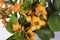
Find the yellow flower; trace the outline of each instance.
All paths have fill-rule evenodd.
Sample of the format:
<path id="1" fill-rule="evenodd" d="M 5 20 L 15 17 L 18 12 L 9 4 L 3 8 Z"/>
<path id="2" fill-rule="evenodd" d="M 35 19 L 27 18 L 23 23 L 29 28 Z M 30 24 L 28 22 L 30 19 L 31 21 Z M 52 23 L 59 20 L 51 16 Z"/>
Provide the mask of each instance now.
<path id="1" fill-rule="evenodd" d="M 31 17 L 29 15 L 31 14 L 32 10 L 27 11 L 23 10 L 22 11 L 22 16 L 23 14 L 26 18 L 27 22 L 30 22 L 31 21 Z"/>
<path id="2" fill-rule="evenodd" d="M 26 16 L 26 11 L 24 10 L 22 10 L 22 15 Z"/>
<path id="3" fill-rule="evenodd" d="M 31 20 L 31 17 L 30 16 L 26 16 L 27 23 L 28 22 L 32 21 Z"/>
<path id="4" fill-rule="evenodd" d="M 29 11 L 23 10 L 22 9 L 22 14 L 25 16 L 30 15 L 32 12 L 32 10 L 27 10 Z"/>
<path id="5" fill-rule="evenodd" d="M 20 0 L 20 4 L 23 5 L 23 0 Z"/>

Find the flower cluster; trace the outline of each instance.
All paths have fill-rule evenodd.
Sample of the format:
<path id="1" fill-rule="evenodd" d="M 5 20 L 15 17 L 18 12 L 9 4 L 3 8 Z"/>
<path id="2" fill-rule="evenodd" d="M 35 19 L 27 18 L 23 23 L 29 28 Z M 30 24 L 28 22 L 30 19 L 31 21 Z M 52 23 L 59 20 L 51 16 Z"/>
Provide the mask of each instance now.
<path id="1" fill-rule="evenodd" d="M 46 4 L 46 0 L 40 0 L 42 1 L 38 0 L 19 0 L 19 4 L 17 1 L 17 0 L 14 1 L 10 0 L 9 1 L 5 0 L 0 0 L 0 19 L 2 19 L 2 22 L 7 30 L 13 34 L 14 35 L 7 39 L 8 40 L 13 40 L 11 39 L 18 40 L 35 40 L 35 36 L 36 30 L 40 30 L 41 28 L 45 28 L 45 26 L 48 26 L 47 21 L 48 20 L 47 15 L 48 17 L 47 12 L 48 14 Z M 7 18 L 11 19 L 8 21 L 5 19 Z M 1 6 L 5 5 L 5 7 L 4 8 Z M 18 14 L 20 16 L 18 19 Z"/>

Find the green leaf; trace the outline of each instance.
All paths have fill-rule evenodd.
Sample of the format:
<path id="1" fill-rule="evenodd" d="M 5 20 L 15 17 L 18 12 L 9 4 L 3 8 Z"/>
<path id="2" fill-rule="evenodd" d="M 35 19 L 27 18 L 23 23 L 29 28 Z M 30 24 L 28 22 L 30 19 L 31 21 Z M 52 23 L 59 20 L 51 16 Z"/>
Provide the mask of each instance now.
<path id="1" fill-rule="evenodd" d="M 9 22 L 6 27 L 7 31 L 11 33 L 13 33 L 12 26 L 13 25 Z"/>
<path id="2" fill-rule="evenodd" d="M 7 4 L 7 3 L 11 5 L 13 5 L 18 1 L 16 0 L 12 1 L 14 0 L 4 0 L 5 3 Z"/>
<path id="3" fill-rule="evenodd" d="M 22 10 L 27 10 L 31 8 L 31 6 L 30 2 L 28 2 L 27 0 L 25 1 L 24 1 L 23 5 L 21 7 Z"/>
<path id="4" fill-rule="evenodd" d="M 6 40 L 16 40 L 16 36 L 14 35 L 13 35 Z"/>
<path id="5" fill-rule="evenodd" d="M 56 14 L 52 15 L 50 15 L 49 18 L 48 23 L 51 30 L 56 31 L 60 31 L 60 16 Z"/>
<path id="6" fill-rule="evenodd" d="M 18 19 L 19 23 L 25 27 L 25 28 L 30 26 L 30 23 L 26 21 L 26 17 L 21 14 L 20 13 L 20 18 Z"/>
<path id="7" fill-rule="evenodd" d="M 2 13 L 3 17 L 7 17 L 5 13 L 1 11 L 0 12 L 1 15 Z"/>
<path id="8" fill-rule="evenodd" d="M 37 30 L 37 34 L 40 39 L 43 40 L 49 40 L 49 37 L 39 30 Z"/>
<path id="9" fill-rule="evenodd" d="M 33 0 L 32 7 L 32 8 L 36 6 L 38 3 L 39 5 L 39 0 Z"/>
<path id="10" fill-rule="evenodd" d="M 23 0 L 23 5 L 21 7 L 22 10 L 27 10 L 31 9 L 37 5 L 38 2 L 39 4 L 39 0 L 28 0 L 30 1 L 26 0 Z"/>
<path id="11" fill-rule="evenodd" d="M 13 24 L 17 24 L 18 21 L 16 17 L 12 14 L 10 21 L 10 23 L 9 21 L 6 27 L 7 30 L 11 33 L 13 33 L 12 26 Z"/>
<path id="12" fill-rule="evenodd" d="M 16 34 L 20 40 L 24 40 L 26 37 L 26 35 L 24 31 L 21 30 Z"/>
<path id="13" fill-rule="evenodd" d="M 59 15 L 60 13 L 60 11 L 55 12 L 53 13 Z"/>
<path id="14" fill-rule="evenodd" d="M 33 4 L 33 0 L 30 0 L 30 3 Z"/>
<path id="15" fill-rule="evenodd" d="M 14 15 L 17 19 L 17 13 L 14 13 Z"/>
<path id="16" fill-rule="evenodd" d="M 55 9 L 57 10 L 55 11 L 60 11 L 60 0 L 53 0 Z"/>
<path id="17" fill-rule="evenodd" d="M 15 34 L 15 37 L 20 40 L 25 40 L 26 36 L 25 32 L 21 30 L 19 31 Z"/>
<path id="18" fill-rule="evenodd" d="M 47 27 L 42 27 L 41 29 L 43 32 L 44 33 L 50 38 L 54 38 L 54 32 L 48 27 L 50 26 L 45 26 Z"/>
<path id="19" fill-rule="evenodd" d="M 25 32 L 21 30 L 20 31 L 8 38 L 7 40 L 25 40 L 26 36 Z"/>
<path id="20" fill-rule="evenodd" d="M 20 18 L 18 20 L 21 25 L 24 25 L 26 22 L 26 17 L 21 14 L 20 13 Z"/>
<path id="21" fill-rule="evenodd" d="M 34 2 L 38 3 L 40 1 L 38 0 L 30 0 L 30 3 L 33 4 Z"/>
<path id="22" fill-rule="evenodd" d="M 26 36 L 25 32 L 21 30 L 19 31 L 7 39 L 8 40 L 25 40 Z"/>
<path id="23" fill-rule="evenodd" d="M 10 20 L 11 24 L 17 24 L 18 22 L 18 21 L 14 14 L 13 13 Z"/>
<path id="24" fill-rule="evenodd" d="M 40 3 L 42 5 L 46 5 L 46 0 L 41 0 Z"/>
<path id="25" fill-rule="evenodd" d="M 49 39 L 54 37 L 54 35 L 53 31 L 48 28 L 50 27 L 44 27 L 39 30 L 36 30 L 37 35 L 43 40 L 49 40 Z"/>
<path id="26" fill-rule="evenodd" d="M 55 8 L 53 2 L 52 4 L 51 0 L 47 0 L 48 4 L 47 11 L 50 15 L 51 14 L 54 12 L 55 12 Z"/>

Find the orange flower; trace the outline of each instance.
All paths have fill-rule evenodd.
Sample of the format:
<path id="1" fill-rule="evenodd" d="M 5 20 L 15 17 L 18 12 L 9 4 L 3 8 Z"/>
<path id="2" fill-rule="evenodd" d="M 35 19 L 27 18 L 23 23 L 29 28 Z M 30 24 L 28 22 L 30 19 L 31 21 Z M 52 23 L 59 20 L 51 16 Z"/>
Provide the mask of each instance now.
<path id="1" fill-rule="evenodd" d="M 45 15 L 47 15 L 46 8 L 45 6 L 39 5 L 38 4 L 38 8 L 37 6 L 35 10 L 37 12 L 35 14 L 38 16 L 40 16 L 40 14 Z"/>
<path id="2" fill-rule="evenodd" d="M 0 0 L 0 7 L 3 5 L 4 1 L 5 0 Z"/>
<path id="3" fill-rule="evenodd" d="M 5 8 L 0 9 L 3 11 L 5 11 L 9 8 L 7 3 L 5 6 Z"/>
<path id="4" fill-rule="evenodd" d="M 10 10 L 16 12 L 20 12 L 20 4 L 16 4 L 12 7 L 10 7 Z"/>
<path id="5" fill-rule="evenodd" d="M 7 3 L 5 6 L 6 9 L 9 8 Z"/>
<path id="6" fill-rule="evenodd" d="M 0 19 L 4 18 L 3 17 L 2 13 L 1 15 L 0 13 Z"/>
<path id="7" fill-rule="evenodd" d="M 32 16 L 31 25 L 29 29 L 28 28 L 28 32 L 29 32 L 32 33 L 30 32 L 37 30 L 35 29 L 40 29 L 41 28 L 40 23 L 40 18 L 35 16 Z"/>
<path id="8" fill-rule="evenodd" d="M 29 34 L 30 33 L 36 30 L 41 28 L 41 26 L 39 25 L 35 26 L 37 25 L 32 25 L 34 26 L 30 26 L 30 28 L 28 30 Z"/>
<path id="9" fill-rule="evenodd" d="M 34 32 L 28 33 L 30 32 L 26 32 L 26 34 L 27 40 L 35 40 L 35 33 Z"/>
<path id="10" fill-rule="evenodd" d="M 5 19 L 2 19 L 2 22 L 6 28 L 7 24 L 7 23 Z"/>
<path id="11" fill-rule="evenodd" d="M 27 33 L 31 33 L 37 29 L 35 26 L 30 26 L 30 27 L 27 31 Z"/>
<path id="12" fill-rule="evenodd" d="M 29 16 L 32 12 L 32 10 L 28 10 L 28 14 Z"/>
<path id="13" fill-rule="evenodd" d="M 21 29 L 24 31 L 24 27 L 23 25 Z"/>
<path id="14" fill-rule="evenodd" d="M 38 24 L 39 26 L 40 22 L 40 18 L 35 16 L 32 16 L 31 25 L 37 25 Z"/>
<path id="15" fill-rule="evenodd" d="M 8 10 L 4 13 L 6 13 L 6 15 L 10 15 L 10 11 Z"/>
<path id="16" fill-rule="evenodd" d="M 44 21 L 40 21 L 40 25 L 42 26 L 45 26 L 46 24 L 46 22 Z"/>
<path id="17" fill-rule="evenodd" d="M 12 27 L 13 27 L 13 31 L 16 31 L 21 28 L 21 26 L 18 22 L 17 24 L 13 24 Z"/>
<path id="18" fill-rule="evenodd" d="M 34 25 L 29 28 L 33 31 L 34 31 L 41 28 L 41 26 L 39 25 L 36 26 Z"/>
<path id="19" fill-rule="evenodd" d="M 43 11 L 42 15 L 47 15 L 47 11 L 45 11 L 47 10 Z"/>
<path id="20" fill-rule="evenodd" d="M 33 32 L 29 34 L 31 35 L 30 40 L 35 40 L 35 33 Z"/>
<path id="21" fill-rule="evenodd" d="M 47 15 L 43 15 L 43 17 L 46 21 L 47 19 Z"/>

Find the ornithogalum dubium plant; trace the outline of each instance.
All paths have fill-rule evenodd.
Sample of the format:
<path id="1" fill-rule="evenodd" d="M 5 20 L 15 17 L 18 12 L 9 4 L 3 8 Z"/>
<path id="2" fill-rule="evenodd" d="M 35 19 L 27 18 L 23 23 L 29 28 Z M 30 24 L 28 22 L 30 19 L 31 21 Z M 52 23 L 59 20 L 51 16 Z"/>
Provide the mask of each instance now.
<path id="1" fill-rule="evenodd" d="M 12 36 L 7 39 L 8 40 L 35 40 L 35 34 L 37 34 L 40 39 L 43 40 L 50 40 L 50 38 L 54 38 L 54 32 L 59 31 L 60 31 L 60 14 L 59 16 L 60 10 L 60 0 L 51 0 L 53 1 L 49 0 L 18 0 L 20 1 L 16 0 L 0 0 L 0 20 L 1 18 L 3 25 L 4 23 L 4 27 L 8 30 L 7 31 L 13 34 Z M 7 19 L 11 19 L 9 21 L 5 20 Z"/>

